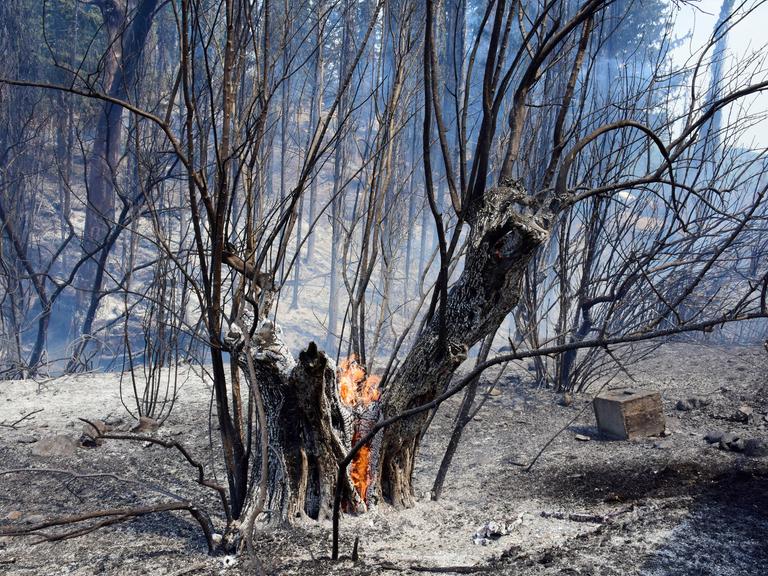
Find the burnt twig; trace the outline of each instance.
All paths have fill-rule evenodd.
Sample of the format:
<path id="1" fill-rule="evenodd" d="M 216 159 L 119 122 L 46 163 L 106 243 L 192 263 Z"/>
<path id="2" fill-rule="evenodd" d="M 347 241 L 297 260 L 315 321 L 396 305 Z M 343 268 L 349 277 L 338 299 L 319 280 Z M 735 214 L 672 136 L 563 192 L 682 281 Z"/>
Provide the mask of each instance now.
<path id="1" fill-rule="evenodd" d="M 201 485 L 216 491 L 219 496 L 229 524 L 232 520 L 227 496 L 226 489 L 217 483 L 207 479 L 205 476 L 203 465 L 193 458 L 185 446 L 174 440 L 164 440 L 148 436 L 132 434 L 116 433 L 106 432 L 108 433 L 98 433 L 97 438 L 118 440 L 137 441 L 144 441 L 161 446 L 168 449 L 176 449 L 185 459 L 189 464 L 197 470 L 197 483 Z M 79 418 L 84 422 L 90 425 L 98 431 L 95 425 L 87 419 Z"/>
<path id="2" fill-rule="evenodd" d="M 4 421 L 0 423 L 0 426 L 7 427 L 7 428 L 16 429 L 16 426 L 25 420 L 40 412 L 41 412 L 45 409 L 41 408 L 30 412 L 24 415 L 17 420 L 11 423 L 7 423 Z"/>
<path id="3" fill-rule="evenodd" d="M 207 514 L 192 504 L 185 502 L 168 502 L 158 504 L 132 508 L 118 508 L 65 516 L 44 521 L 25 528 L 0 528 L 0 536 L 22 537 L 29 536 L 37 536 L 42 539 L 34 543 L 62 541 L 85 535 L 107 526 L 112 525 L 150 514 L 174 511 L 185 511 L 191 514 L 200 525 L 204 533 L 210 553 L 214 550 L 213 535 L 213 526 Z M 46 529 L 80 524 L 87 521 L 102 519 L 86 526 L 59 533 L 53 533 L 45 532 Z"/>

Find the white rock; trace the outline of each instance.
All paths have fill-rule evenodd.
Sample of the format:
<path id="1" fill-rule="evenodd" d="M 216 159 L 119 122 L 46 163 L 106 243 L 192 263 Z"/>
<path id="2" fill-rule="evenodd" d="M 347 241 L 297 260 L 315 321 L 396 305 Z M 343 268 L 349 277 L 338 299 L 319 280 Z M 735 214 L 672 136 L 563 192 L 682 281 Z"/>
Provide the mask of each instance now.
<path id="1" fill-rule="evenodd" d="M 66 435 L 59 435 L 44 438 L 33 444 L 31 451 L 35 456 L 48 457 L 64 457 L 73 455 L 77 446 L 77 441 Z"/>

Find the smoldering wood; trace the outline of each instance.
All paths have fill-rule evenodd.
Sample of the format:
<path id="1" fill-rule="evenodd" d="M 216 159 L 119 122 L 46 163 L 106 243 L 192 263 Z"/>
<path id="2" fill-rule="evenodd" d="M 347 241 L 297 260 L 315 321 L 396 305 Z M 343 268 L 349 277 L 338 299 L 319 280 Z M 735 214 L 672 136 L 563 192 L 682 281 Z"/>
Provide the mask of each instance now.
<path id="1" fill-rule="evenodd" d="M 378 411 L 372 409 L 363 414 L 344 404 L 340 396 L 335 363 L 313 342 L 295 359 L 282 341 L 280 327 L 266 320 L 256 329 L 248 350 L 239 334 L 230 334 L 228 340 L 247 379 L 251 378 L 247 369 L 247 353 L 252 357 L 255 375 L 264 398 L 270 446 L 268 505 L 275 518 L 291 520 L 305 516 L 314 519 L 331 517 L 339 464 L 349 452 L 356 434 L 356 422 L 365 428 L 378 420 Z M 348 469 L 343 480 L 343 496 L 349 511 L 360 512 L 367 510 L 368 493 L 362 497 L 357 492 Z M 375 442 L 371 451 L 377 451 Z"/>

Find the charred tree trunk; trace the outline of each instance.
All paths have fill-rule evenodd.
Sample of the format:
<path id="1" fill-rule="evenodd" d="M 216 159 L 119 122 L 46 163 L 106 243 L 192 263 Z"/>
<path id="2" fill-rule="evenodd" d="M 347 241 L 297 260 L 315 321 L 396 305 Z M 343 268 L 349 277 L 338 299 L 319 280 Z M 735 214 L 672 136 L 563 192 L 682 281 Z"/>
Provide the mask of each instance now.
<path id="1" fill-rule="evenodd" d="M 529 261 L 550 235 L 552 215 L 545 209 L 538 210 L 521 185 L 516 182 L 506 182 L 484 193 L 467 212 L 467 222 L 471 228 L 469 245 L 464 270 L 449 294 L 445 311 L 447 334 L 440 335 L 440 320 L 437 314 L 424 329 L 385 392 L 382 409 L 386 418 L 434 399 L 450 380 L 454 372 L 466 357 L 467 350 L 496 328 L 517 303 L 521 292 L 521 281 Z M 412 484 L 413 468 L 421 431 L 427 419 L 427 413 L 398 422 L 385 431 L 379 465 L 381 495 L 397 507 L 412 506 L 414 495 Z"/>
<path id="2" fill-rule="evenodd" d="M 335 363 L 312 342 L 295 360 L 280 338 L 280 330 L 268 320 L 260 325 L 251 341 L 250 349 L 234 343 L 239 364 L 248 378 L 256 377 L 264 399 L 270 449 L 268 488 L 268 506 L 282 518 L 290 520 L 306 516 L 315 519 L 331 517 L 338 466 L 352 446 L 357 416 L 354 409 L 343 403 L 340 396 Z M 359 496 L 348 470 L 344 492 L 344 499 L 351 511 L 365 511 L 365 499 Z M 255 374 L 250 373 L 246 354 L 251 354 Z"/>

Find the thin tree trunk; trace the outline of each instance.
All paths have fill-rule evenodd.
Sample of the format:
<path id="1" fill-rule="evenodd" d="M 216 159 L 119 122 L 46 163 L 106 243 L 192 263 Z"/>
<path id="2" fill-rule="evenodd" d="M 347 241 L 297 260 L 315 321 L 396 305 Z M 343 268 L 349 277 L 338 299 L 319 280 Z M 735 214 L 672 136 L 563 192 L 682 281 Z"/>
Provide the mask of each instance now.
<path id="1" fill-rule="evenodd" d="M 316 4 L 316 21 L 317 30 L 313 90 L 310 111 L 309 133 L 319 121 L 322 110 L 324 84 L 323 67 L 324 63 L 323 56 L 323 39 L 322 34 L 324 27 L 322 12 L 325 4 L 319 0 Z M 313 223 L 316 217 L 317 199 L 317 191 L 319 174 L 316 173 L 310 184 L 309 207 L 309 222 Z M 307 241 L 307 249 L 305 261 L 310 262 L 314 256 L 315 242 L 315 236 L 312 232 Z"/>
<path id="2" fill-rule="evenodd" d="M 418 139 L 417 122 L 415 118 L 412 121 L 413 125 L 410 152 L 411 164 L 410 169 L 407 232 L 405 263 L 404 294 L 406 302 L 410 294 L 412 262 L 413 238 L 415 233 L 416 221 L 416 200 L 415 177 L 415 164 L 414 160 L 416 152 L 416 148 Z M 418 278 L 413 282 L 414 286 L 418 287 L 419 283 Z M 407 316 L 409 311 L 404 307 L 403 313 Z"/>
<path id="3" fill-rule="evenodd" d="M 334 166 L 334 174 L 331 205 L 331 217 L 332 233 L 330 257 L 331 261 L 327 335 L 326 342 L 326 350 L 335 350 L 341 343 L 337 341 L 339 318 L 339 299 L 341 285 L 339 263 L 341 259 L 341 222 L 344 217 L 345 209 L 345 201 L 342 188 L 345 178 L 346 148 L 346 130 L 339 137 L 335 145 Z M 344 3 L 346 19 L 342 40 L 341 55 L 341 70 L 345 75 L 350 64 L 351 40 L 353 32 L 352 12 L 349 0 Z M 337 126 L 339 130 L 345 130 L 340 119 L 345 117 L 349 112 L 349 96 L 345 92 L 341 97 L 338 115 L 339 119 Z"/>
<path id="4" fill-rule="evenodd" d="M 480 380 L 479 375 L 467 387 L 460 408 L 456 417 L 454 428 L 439 467 L 431 492 L 431 499 L 435 501 L 440 499 L 447 474 L 462 437 L 464 429 L 471 420 L 471 414 Z M 487 360 L 495 336 L 498 328 L 489 334 L 482 343 L 476 364 L 481 364 Z"/>
<path id="5" fill-rule="evenodd" d="M 88 163 L 89 168 L 86 213 L 83 241 L 84 254 L 93 254 L 81 269 L 81 287 L 90 298 L 86 307 L 89 312 L 84 319 L 81 331 L 83 337 L 76 347 L 66 370 L 71 371 L 81 366 L 80 357 L 87 346 L 95 313 L 101 293 L 107 254 L 101 254 L 109 249 L 104 244 L 112 228 L 116 201 L 116 181 L 121 145 L 121 132 L 122 106 L 105 102 L 98 120 L 96 134 Z M 111 97 L 124 100 L 136 82 L 141 58 L 158 0 L 141 0 L 126 30 L 118 37 L 119 29 L 126 16 L 115 2 L 105 0 L 101 6 L 107 27 L 110 46 L 106 61 L 106 76 L 107 92 Z"/>

